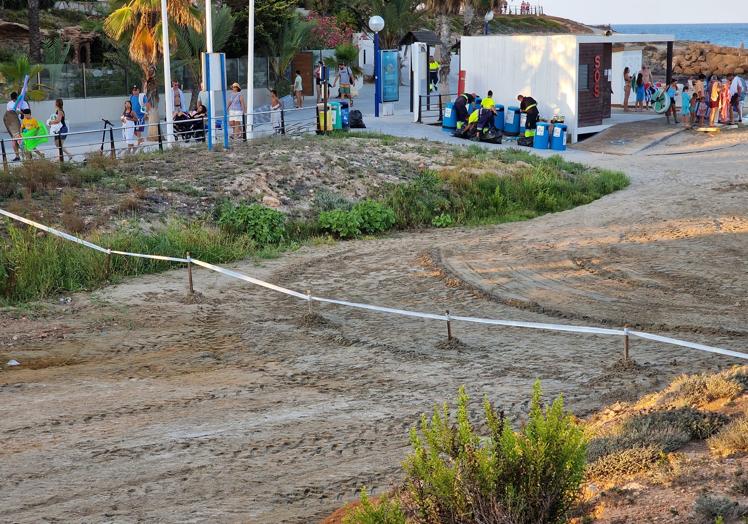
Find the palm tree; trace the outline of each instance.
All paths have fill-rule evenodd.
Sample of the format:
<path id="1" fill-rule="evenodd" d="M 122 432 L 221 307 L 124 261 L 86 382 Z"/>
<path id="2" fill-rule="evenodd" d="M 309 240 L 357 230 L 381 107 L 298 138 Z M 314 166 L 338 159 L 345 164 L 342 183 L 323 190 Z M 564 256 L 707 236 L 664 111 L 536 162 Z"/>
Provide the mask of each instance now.
<path id="1" fill-rule="evenodd" d="M 19 55 L 11 62 L 0 63 L 0 75 L 3 79 L 3 94 L 6 98 L 13 91 L 20 93 L 26 76 L 30 76 L 29 88 L 27 89 L 26 100 L 39 101 L 45 99 L 45 94 L 40 88 L 41 86 L 35 81 L 39 73 L 43 71 L 44 67 L 40 65 L 31 65 L 28 57 Z M 34 84 L 36 88 L 30 88 Z"/>
<path id="2" fill-rule="evenodd" d="M 33 62 L 37 63 L 41 62 L 41 37 L 39 21 L 40 4 L 39 0 L 28 0 L 29 44 L 29 56 Z"/>
<path id="3" fill-rule="evenodd" d="M 187 68 L 189 75 L 193 81 L 190 107 L 194 108 L 199 90 L 199 86 L 194 84 L 201 76 L 201 53 L 206 51 L 204 30 L 203 26 L 198 30 L 192 27 L 182 27 L 177 28 L 176 34 L 177 42 L 176 56 L 178 60 L 175 66 L 182 65 Z M 228 41 L 232 34 L 235 22 L 235 17 L 228 6 L 224 5 L 219 8 L 212 7 L 212 21 L 213 47 L 216 52 L 221 51 Z"/>
<path id="4" fill-rule="evenodd" d="M 104 31 L 116 41 L 129 40 L 129 55 L 141 67 L 144 77 L 145 91 L 149 104 L 148 119 L 150 123 L 159 122 L 157 65 L 162 54 L 161 34 L 162 30 L 160 4 L 157 0 L 113 0 L 114 10 L 104 21 Z M 167 5 L 167 13 L 170 25 L 187 26 L 199 29 L 201 24 L 198 12 L 190 0 L 168 0 Z M 170 45 L 176 45 L 176 38 L 170 36 Z M 151 138 L 157 131 L 152 126 L 149 131 Z M 177 28 L 170 26 L 170 35 L 174 35 Z"/>
<path id="5" fill-rule="evenodd" d="M 440 62 L 439 77 L 439 89 L 440 93 L 447 94 L 449 91 L 449 81 L 451 53 L 451 17 L 459 14 L 462 6 L 462 0 L 425 0 L 425 6 L 437 16 L 437 32 L 440 44 L 437 48 L 437 58 Z"/>
<path id="6" fill-rule="evenodd" d="M 373 0 L 371 8 L 371 13 L 379 15 L 384 19 L 385 23 L 384 29 L 379 33 L 380 37 L 380 42 L 383 49 L 396 49 L 401 38 L 410 31 L 421 27 L 424 17 L 424 11 L 418 8 L 422 2 L 419 0 Z"/>
<path id="7" fill-rule="evenodd" d="M 343 44 L 335 48 L 335 52 L 334 56 L 328 57 L 324 60 L 325 65 L 331 70 L 333 75 L 334 75 L 340 65 L 345 65 L 350 69 L 352 74 L 356 77 L 360 76 L 363 72 L 359 65 L 359 49 L 355 46 L 351 44 Z"/>
<path id="8" fill-rule="evenodd" d="M 280 97 L 290 93 L 290 81 L 286 77 L 286 73 L 294 57 L 311 39 L 313 23 L 296 15 L 290 19 L 276 39 L 269 43 L 270 67 L 277 91 Z"/>

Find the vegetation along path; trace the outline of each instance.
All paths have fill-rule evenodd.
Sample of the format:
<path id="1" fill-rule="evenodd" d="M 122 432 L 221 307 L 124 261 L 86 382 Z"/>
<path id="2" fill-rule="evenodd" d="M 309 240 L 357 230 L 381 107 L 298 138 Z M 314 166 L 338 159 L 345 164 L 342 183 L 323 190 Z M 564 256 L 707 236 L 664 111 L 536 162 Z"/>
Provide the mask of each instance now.
<path id="1" fill-rule="evenodd" d="M 0 465 L 0 506 L 18 522 L 96 520 L 311 522 L 353 498 L 363 483 L 377 494 L 401 479 L 399 464 L 408 449 L 407 432 L 420 413 L 453 396 L 462 383 L 475 399 L 485 393 L 514 419 L 526 410 L 533 381 L 539 377 L 548 396 L 564 393 L 569 409 L 582 416 L 607 403 L 663 387 L 676 374 L 719 369 L 735 362 L 727 358 L 636 340 L 631 351 L 641 368 L 617 366 L 623 346 L 620 339 L 456 324 L 453 329 L 460 343 L 445 345 L 446 327 L 441 323 L 321 305 L 308 317 L 306 304 L 203 271 L 194 271 L 198 299 L 185 300 L 186 273 L 182 270 L 142 277 L 73 298 L 42 316 L 3 316 L 3 356 L 28 356 L 27 368 L 0 373 Z M 747 172 L 734 169 L 748 159 L 747 145 L 688 157 L 609 157 L 578 153 L 580 161 L 627 171 L 632 186 L 581 207 L 528 221 L 473 228 L 453 228 L 399 233 L 383 238 L 306 247 L 257 267 L 248 261 L 235 266 L 260 278 L 319 295 L 420 310 L 533 321 L 620 325 L 626 322 L 683 338 L 748 351 L 746 261 L 748 257 Z"/>

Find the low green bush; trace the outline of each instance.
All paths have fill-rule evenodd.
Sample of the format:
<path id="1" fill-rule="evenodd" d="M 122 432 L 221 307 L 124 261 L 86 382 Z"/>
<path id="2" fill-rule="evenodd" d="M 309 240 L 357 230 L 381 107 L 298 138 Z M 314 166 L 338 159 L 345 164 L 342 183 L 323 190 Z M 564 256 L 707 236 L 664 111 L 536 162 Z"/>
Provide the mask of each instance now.
<path id="1" fill-rule="evenodd" d="M 371 501 L 365 488 L 362 488 L 360 496 L 360 505 L 342 519 L 343 524 L 405 524 L 407 521 L 404 513 L 398 500 L 386 497 L 382 497 L 377 503 Z"/>
<path id="2" fill-rule="evenodd" d="M 588 478 L 595 480 L 614 480 L 627 477 L 648 470 L 658 463 L 663 457 L 663 452 L 656 446 L 646 446 L 644 447 L 638 447 L 616 451 L 601 457 L 588 465 L 587 472 Z"/>
<path id="3" fill-rule="evenodd" d="M 230 203 L 225 203 L 219 207 L 217 214 L 217 223 L 226 231 L 233 234 L 246 235 L 260 246 L 280 243 L 286 238 L 285 215 L 279 211 L 268 208 L 259 204 L 244 204 L 234 205 Z"/>
<path id="4" fill-rule="evenodd" d="M 342 239 L 355 238 L 365 234 L 374 234 L 383 232 L 392 228 L 395 223 L 395 214 L 392 209 L 379 202 L 367 199 L 357 203 L 350 210 L 336 209 L 320 213 L 318 221 L 320 228 Z"/>
<path id="5" fill-rule="evenodd" d="M 486 434 L 479 434 L 469 420 L 468 397 L 463 387 L 459 391 L 454 421 L 448 405 L 435 410 L 430 419 L 423 415 L 420 424 L 420 431 L 411 430 L 413 451 L 404 464 L 409 498 L 413 503 L 416 522 L 452 524 L 474 522 L 494 523 L 517 522 L 564 522 L 578 494 L 585 470 L 585 442 L 581 429 L 564 409 L 561 396 L 543 410 L 540 385 L 535 383 L 528 421 L 520 431 L 514 431 L 488 401 L 484 399 L 484 410 Z"/>
<path id="6" fill-rule="evenodd" d="M 707 494 L 701 494 L 696 498 L 693 508 L 695 519 L 698 524 L 712 524 L 720 521 L 724 523 L 726 520 L 731 521 L 742 517 L 748 514 L 748 509 L 744 507 L 740 506 L 738 502 L 725 497 L 714 496 Z"/>
<path id="7" fill-rule="evenodd" d="M 708 445 L 711 451 L 717 455 L 725 457 L 740 453 L 748 453 L 748 417 L 743 416 L 738 418 L 721 428 L 719 432 L 709 438 Z"/>

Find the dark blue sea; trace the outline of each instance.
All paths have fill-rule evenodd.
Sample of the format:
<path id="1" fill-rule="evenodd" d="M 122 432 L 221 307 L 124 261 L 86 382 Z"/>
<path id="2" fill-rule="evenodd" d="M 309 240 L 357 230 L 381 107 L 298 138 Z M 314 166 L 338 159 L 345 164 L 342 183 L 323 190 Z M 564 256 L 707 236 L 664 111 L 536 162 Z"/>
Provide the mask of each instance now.
<path id="1" fill-rule="evenodd" d="M 676 40 L 684 40 L 706 42 L 724 46 L 739 47 L 741 43 L 748 47 L 748 24 L 742 23 L 738 24 L 665 24 L 613 25 L 613 30 L 624 33 L 638 33 L 671 34 L 675 35 Z"/>

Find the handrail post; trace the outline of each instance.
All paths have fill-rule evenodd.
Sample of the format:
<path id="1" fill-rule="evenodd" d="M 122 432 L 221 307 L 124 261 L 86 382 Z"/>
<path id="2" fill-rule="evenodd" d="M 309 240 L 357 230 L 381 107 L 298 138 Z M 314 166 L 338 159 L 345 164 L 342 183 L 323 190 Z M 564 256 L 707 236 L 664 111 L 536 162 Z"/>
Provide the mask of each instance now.
<path id="1" fill-rule="evenodd" d="M 7 157 L 7 151 L 6 153 L 5 143 L 4 139 L 0 139 L 0 146 L 2 151 L 2 155 L 3 169 L 6 174 L 8 173 L 9 169 Z"/>
<path id="2" fill-rule="evenodd" d="M 59 134 L 58 133 L 55 137 L 56 144 L 57 144 L 59 159 L 60 163 L 64 163 L 63 144 L 62 140 Z"/>
<path id="3" fill-rule="evenodd" d="M 160 122 L 161 121 L 157 122 L 157 131 L 158 137 L 159 151 L 163 153 L 163 141 L 160 124 Z"/>
<path id="4" fill-rule="evenodd" d="M 243 141 L 246 142 L 247 140 L 247 115 L 243 113 L 242 116 L 242 133 Z"/>
<path id="5" fill-rule="evenodd" d="M 438 97 L 439 103 L 439 122 L 442 122 L 443 120 L 443 110 L 442 97 L 440 96 Z"/>
<path id="6" fill-rule="evenodd" d="M 116 151 L 114 141 L 113 131 L 113 127 L 110 125 L 109 129 L 110 143 L 110 151 L 111 157 L 112 159 L 116 159 Z M 103 141 L 102 143 L 102 154 L 103 152 Z"/>
<path id="7" fill-rule="evenodd" d="M 419 95 L 418 108 L 418 116 L 417 123 L 422 123 L 422 99 L 423 95 Z"/>
<path id="8" fill-rule="evenodd" d="M 280 115 L 281 121 L 281 135 L 285 135 L 286 134 L 285 125 L 285 118 L 284 109 L 282 106 Z"/>

